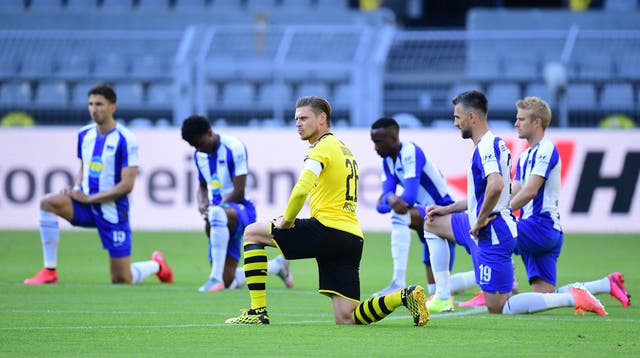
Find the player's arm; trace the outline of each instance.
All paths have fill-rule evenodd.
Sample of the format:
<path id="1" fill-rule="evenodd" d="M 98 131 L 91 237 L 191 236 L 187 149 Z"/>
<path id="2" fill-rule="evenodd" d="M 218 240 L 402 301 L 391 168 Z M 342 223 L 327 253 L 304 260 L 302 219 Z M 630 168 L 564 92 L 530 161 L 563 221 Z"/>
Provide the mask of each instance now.
<path id="1" fill-rule="evenodd" d="M 208 221 L 208 210 L 209 204 L 208 191 L 208 187 L 206 181 L 200 179 L 198 189 L 196 197 L 198 205 L 198 209 L 203 218 Z"/>
<path id="2" fill-rule="evenodd" d="M 305 201 L 315 182 L 322 170 L 322 164 L 316 160 L 310 159 L 306 159 L 304 168 L 290 195 L 288 203 L 279 228 L 288 228 L 292 227 L 296 217 L 304 205 Z"/>
<path id="3" fill-rule="evenodd" d="M 90 195 L 86 195 L 82 192 L 76 191 L 72 192 L 72 197 L 76 200 L 82 203 L 92 204 L 108 202 L 129 194 L 133 189 L 138 170 L 137 166 L 127 167 L 121 169 L 121 180 L 115 186 L 110 189 Z"/>
<path id="4" fill-rule="evenodd" d="M 395 190 L 397 185 L 397 181 L 394 176 L 385 175 L 384 178 L 385 178 L 382 182 L 382 193 L 378 201 L 376 208 L 378 212 L 383 214 L 390 212 L 392 208 L 389 204 L 389 200 L 390 196 L 395 195 Z"/>
<path id="5" fill-rule="evenodd" d="M 222 201 L 224 202 L 233 202 L 240 203 L 244 199 L 247 176 L 246 174 L 244 175 L 237 175 L 232 178 L 233 187 L 233 191 Z"/>
<path id="6" fill-rule="evenodd" d="M 517 191 L 515 191 L 511 198 L 510 203 L 512 210 L 517 210 L 521 208 L 534 198 L 540 190 L 546 179 L 544 177 L 537 175 L 533 174 L 529 176 L 529 177 L 524 187 L 521 187 L 520 182 L 514 182 L 514 184 L 517 183 Z M 512 190 L 514 187 L 512 184 Z"/>
<path id="7" fill-rule="evenodd" d="M 462 199 L 450 204 L 445 206 L 435 205 L 431 205 L 426 208 L 426 218 L 429 220 L 433 220 L 434 217 L 438 216 L 442 216 L 450 214 L 454 212 L 464 211 L 467 210 L 467 199 Z"/>
<path id="8" fill-rule="evenodd" d="M 492 173 L 487 176 L 487 185 L 485 189 L 484 200 L 475 224 L 470 233 L 478 240 L 478 231 L 488 225 L 496 216 L 490 217 L 494 209 L 497 204 L 504 186 L 502 175 L 496 172 L 497 173 Z"/>
<path id="9" fill-rule="evenodd" d="M 81 193 L 81 187 L 83 175 L 83 163 L 81 159 L 80 161 L 80 165 L 79 169 L 76 174 L 74 181 L 74 183 L 72 187 L 66 187 L 62 189 L 61 193 L 63 194 L 70 195 L 72 191 L 80 191 Z"/>

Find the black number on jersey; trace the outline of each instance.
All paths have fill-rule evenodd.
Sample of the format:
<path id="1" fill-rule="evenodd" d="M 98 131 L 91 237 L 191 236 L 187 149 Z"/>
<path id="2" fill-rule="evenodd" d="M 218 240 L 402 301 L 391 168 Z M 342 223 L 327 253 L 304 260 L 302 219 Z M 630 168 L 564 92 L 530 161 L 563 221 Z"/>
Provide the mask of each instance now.
<path id="1" fill-rule="evenodd" d="M 345 199 L 348 201 L 352 201 L 357 202 L 358 168 L 356 161 L 351 159 L 347 158 L 345 164 L 347 168 L 350 172 L 346 178 L 346 195 Z"/>

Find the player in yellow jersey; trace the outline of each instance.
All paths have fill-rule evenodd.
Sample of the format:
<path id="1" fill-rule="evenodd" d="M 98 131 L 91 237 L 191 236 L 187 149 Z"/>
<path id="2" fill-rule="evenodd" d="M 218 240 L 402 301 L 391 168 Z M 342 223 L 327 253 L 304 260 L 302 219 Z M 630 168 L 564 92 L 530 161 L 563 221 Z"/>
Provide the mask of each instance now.
<path id="1" fill-rule="evenodd" d="M 298 180 L 291 193 L 284 215 L 274 218 L 271 222 L 253 223 L 244 230 L 244 267 L 251 300 L 251 307 L 240 315 L 224 322 L 231 324 L 269 324 L 266 301 L 266 281 L 267 259 L 265 246 L 277 247 L 288 260 L 315 258 L 318 264 L 319 278 L 319 292 L 331 298 L 335 322 L 339 324 L 368 324 L 380 320 L 402 305 L 408 308 L 413 318 L 414 325 L 425 326 L 430 316 L 425 306 L 424 292 L 422 286 L 410 286 L 400 291 L 381 297 L 375 297 L 360 303 L 359 265 L 362 253 L 364 237 L 356 215 L 358 180 L 358 165 L 349 148 L 330 132 L 331 107 L 325 99 L 315 96 L 298 98 L 295 114 L 296 128 L 301 139 L 309 142 L 310 146 L 304 158 L 304 167 Z M 301 219 L 296 217 L 303 206 L 309 195 L 311 218 Z"/>

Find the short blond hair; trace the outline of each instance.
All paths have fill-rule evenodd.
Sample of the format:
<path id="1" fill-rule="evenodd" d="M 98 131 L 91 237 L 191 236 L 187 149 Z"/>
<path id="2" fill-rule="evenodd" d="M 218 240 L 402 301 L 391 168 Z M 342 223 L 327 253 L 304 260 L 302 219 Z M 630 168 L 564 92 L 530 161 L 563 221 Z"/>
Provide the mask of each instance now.
<path id="1" fill-rule="evenodd" d="M 552 114 L 549 106 L 547 102 L 538 97 L 533 96 L 529 96 L 519 100 L 516 102 L 516 106 L 520 109 L 530 110 L 534 118 L 541 118 L 543 130 L 549 126 L 551 120 Z"/>

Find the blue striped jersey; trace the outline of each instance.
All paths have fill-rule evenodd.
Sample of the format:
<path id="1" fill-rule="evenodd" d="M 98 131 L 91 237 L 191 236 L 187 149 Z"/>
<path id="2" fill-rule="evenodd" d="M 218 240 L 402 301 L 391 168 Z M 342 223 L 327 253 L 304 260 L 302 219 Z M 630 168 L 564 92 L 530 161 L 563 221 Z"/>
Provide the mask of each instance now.
<path id="1" fill-rule="evenodd" d="M 128 167 L 138 167 L 138 145 L 135 135 L 121 124 L 117 124 L 115 128 L 104 135 L 100 135 L 96 124 L 92 123 L 79 129 L 77 155 L 83 166 L 82 189 L 85 194 L 89 195 L 108 190 L 112 188 L 121 181 L 121 169 Z M 91 205 L 93 211 L 110 223 L 128 225 L 129 200 L 126 195 L 112 201 Z"/>
<path id="2" fill-rule="evenodd" d="M 448 205 L 454 202 L 454 197 L 444 177 L 440 171 L 425 155 L 422 149 L 415 144 L 409 141 L 404 141 L 402 145 L 400 152 L 395 160 L 389 156 L 383 158 L 383 171 L 381 177 L 383 193 L 395 193 L 397 184 L 404 188 L 401 197 L 411 206 L 417 203 L 421 205 L 426 206 L 433 204 L 442 205 Z"/>
<path id="3" fill-rule="evenodd" d="M 220 134 L 220 142 L 218 148 L 211 153 L 206 153 L 195 151 L 194 156 L 195 163 L 198 170 L 199 180 L 207 183 L 208 191 L 208 196 L 210 203 L 216 205 L 221 203 L 225 197 L 231 193 L 234 189 L 232 179 L 233 177 L 248 174 L 248 157 L 245 145 L 239 140 L 234 137 Z M 248 188 L 245 188 L 245 198 L 249 198 Z"/>
<path id="4" fill-rule="evenodd" d="M 554 144 L 544 136 L 537 145 L 532 148 L 527 148 L 520 156 L 516 169 L 514 181 L 519 181 L 523 188 L 531 175 L 536 175 L 545 178 L 543 185 L 533 199 L 523 206 L 521 217 L 526 218 L 536 215 L 547 215 L 554 221 L 554 228 L 561 230 L 559 219 L 558 206 L 561 184 L 561 159 L 558 151 Z"/>

